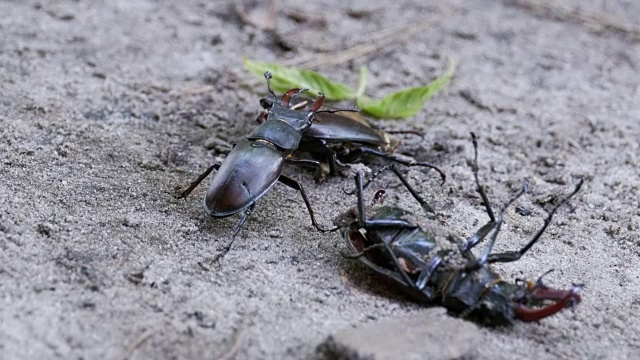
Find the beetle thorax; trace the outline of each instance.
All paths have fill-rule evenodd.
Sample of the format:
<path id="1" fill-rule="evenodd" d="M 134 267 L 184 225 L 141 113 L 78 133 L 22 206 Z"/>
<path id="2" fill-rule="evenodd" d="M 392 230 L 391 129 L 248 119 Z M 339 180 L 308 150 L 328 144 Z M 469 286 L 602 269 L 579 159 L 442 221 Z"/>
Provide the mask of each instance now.
<path id="1" fill-rule="evenodd" d="M 290 126 L 297 131 L 302 132 L 308 129 L 311 125 L 311 121 L 313 113 L 307 111 L 293 110 L 285 107 L 279 104 L 274 104 L 268 114 L 267 121 L 281 121 L 286 123 Z"/>

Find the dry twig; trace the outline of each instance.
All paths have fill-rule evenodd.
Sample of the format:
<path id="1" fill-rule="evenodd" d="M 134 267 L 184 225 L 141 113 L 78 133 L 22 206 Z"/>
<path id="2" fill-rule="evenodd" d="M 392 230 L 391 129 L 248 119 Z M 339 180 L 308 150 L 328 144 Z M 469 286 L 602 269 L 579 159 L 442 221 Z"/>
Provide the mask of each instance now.
<path id="1" fill-rule="evenodd" d="M 347 49 L 335 51 L 320 55 L 316 54 L 312 54 L 297 58 L 282 62 L 282 65 L 286 66 L 303 67 L 309 69 L 313 69 L 323 65 L 337 65 L 366 55 L 391 45 L 406 41 L 420 32 L 434 26 L 434 21 L 423 21 L 417 23 L 385 29 L 372 36 L 371 40 L 357 45 Z"/>
<path id="2" fill-rule="evenodd" d="M 147 331 L 146 331 L 135 340 L 127 347 L 127 352 L 132 353 L 146 341 L 152 336 L 154 331 L 153 330 L 149 330 Z"/>
<path id="3" fill-rule="evenodd" d="M 276 17 L 276 0 L 270 0 L 266 9 L 264 9 L 257 7 L 250 7 L 244 4 L 240 0 L 236 6 L 236 11 L 241 20 L 246 24 L 250 25 L 260 30 L 267 31 L 272 31 L 275 29 Z"/>
<path id="4" fill-rule="evenodd" d="M 407 41 L 412 37 L 434 25 L 436 21 L 429 20 L 385 29 L 373 35 L 370 40 L 346 49 L 322 54 L 310 54 L 281 62 L 282 66 L 297 67 L 307 69 L 316 69 L 321 66 L 342 64 L 357 58 L 362 57 L 391 45 Z M 250 88 L 255 88 L 260 85 L 263 81 L 253 78 L 244 81 L 245 85 Z"/>
<path id="5" fill-rule="evenodd" d="M 513 0 L 514 5 L 522 8 L 544 14 L 551 17 L 554 17 L 560 20 L 570 20 L 575 21 L 597 31 L 608 30 L 629 35 L 633 41 L 640 41 L 640 28 L 635 27 L 631 24 L 626 23 L 621 19 L 608 15 L 585 12 L 577 8 L 560 5 L 552 1 L 542 0 Z"/>
<path id="6" fill-rule="evenodd" d="M 241 346 L 242 342 L 244 338 L 244 330 L 240 329 L 236 331 L 236 334 L 234 342 L 229 350 L 217 359 L 218 360 L 230 360 L 234 358 L 239 350 Z"/>

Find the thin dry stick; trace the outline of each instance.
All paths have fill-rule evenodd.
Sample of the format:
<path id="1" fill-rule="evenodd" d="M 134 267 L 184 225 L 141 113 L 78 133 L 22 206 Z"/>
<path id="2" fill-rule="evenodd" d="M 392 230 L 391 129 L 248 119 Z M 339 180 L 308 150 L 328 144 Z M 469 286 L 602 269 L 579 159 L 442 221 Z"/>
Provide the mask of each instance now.
<path id="1" fill-rule="evenodd" d="M 246 24 L 253 26 L 260 30 L 266 31 L 270 31 L 274 30 L 275 26 L 276 18 L 276 0 L 270 0 L 266 11 L 265 18 L 261 22 L 252 18 L 250 14 L 250 10 L 247 10 L 240 1 L 236 6 L 236 11 L 241 20 Z"/>
<path id="2" fill-rule="evenodd" d="M 406 41 L 421 32 L 433 26 L 437 21 L 427 20 L 407 25 L 389 28 L 382 30 L 371 36 L 371 40 L 346 49 L 323 54 L 311 54 L 281 62 L 285 66 L 299 67 L 307 69 L 315 69 L 324 65 L 337 65 L 361 57 L 379 50 L 390 45 Z M 182 90 L 181 93 L 187 93 L 191 95 L 207 92 L 212 90 L 213 86 L 207 85 L 195 89 L 187 88 Z M 253 89 L 262 84 L 262 80 L 252 78 L 243 79 L 245 86 Z"/>
<path id="3" fill-rule="evenodd" d="M 149 330 L 145 332 L 129 345 L 127 349 L 129 353 L 132 353 L 140 346 L 151 337 L 154 331 L 153 330 Z"/>
<path id="4" fill-rule="evenodd" d="M 217 359 L 218 360 L 229 360 L 233 359 L 239 350 L 243 340 L 244 336 L 244 331 L 241 329 L 236 332 L 236 337 L 233 344 L 229 350 L 224 354 Z"/>
<path id="5" fill-rule="evenodd" d="M 282 62 L 286 66 L 296 66 L 311 69 L 324 65 L 334 65 L 344 63 L 357 58 L 379 50 L 392 44 L 405 41 L 422 31 L 433 26 L 435 21 L 423 21 L 417 23 L 383 30 L 373 36 L 370 42 L 359 44 L 353 47 L 347 49 L 319 55 L 311 55 Z"/>
<path id="6" fill-rule="evenodd" d="M 513 0 L 515 5 L 526 9 L 555 16 L 561 20 L 567 19 L 576 21 L 589 27 L 596 30 L 606 29 L 621 33 L 628 34 L 633 40 L 640 41 L 640 28 L 636 27 L 610 15 L 590 13 L 582 11 L 578 9 L 567 6 L 558 5 L 552 2 L 536 0 Z"/>

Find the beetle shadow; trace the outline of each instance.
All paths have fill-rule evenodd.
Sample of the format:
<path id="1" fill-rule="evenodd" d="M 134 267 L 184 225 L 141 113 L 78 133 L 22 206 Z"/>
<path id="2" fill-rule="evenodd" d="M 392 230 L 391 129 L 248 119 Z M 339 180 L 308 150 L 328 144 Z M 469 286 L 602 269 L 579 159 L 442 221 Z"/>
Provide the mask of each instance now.
<path id="1" fill-rule="evenodd" d="M 344 271 L 349 282 L 348 285 L 369 294 L 383 297 L 391 301 L 402 303 L 406 305 L 431 307 L 432 305 L 421 302 L 417 294 L 412 294 L 395 281 L 389 278 L 382 276 L 369 268 L 356 259 L 352 259 L 341 255 L 339 262 L 339 267 Z"/>

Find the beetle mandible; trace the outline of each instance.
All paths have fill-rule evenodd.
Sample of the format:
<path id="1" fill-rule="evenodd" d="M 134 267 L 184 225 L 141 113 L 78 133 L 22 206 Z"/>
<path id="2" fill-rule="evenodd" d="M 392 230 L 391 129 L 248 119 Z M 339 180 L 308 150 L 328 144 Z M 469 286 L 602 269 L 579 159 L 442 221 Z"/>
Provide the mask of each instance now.
<path id="1" fill-rule="evenodd" d="M 472 134 L 475 155 L 472 167 L 477 191 L 482 199 L 490 220 L 466 240 L 447 230 L 429 225 L 421 227 L 406 219 L 408 212 L 396 206 L 382 206 L 369 212 L 373 214 L 367 217 L 363 191 L 367 184 L 363 184 L 363 174 L 359 171 L 355 177 L 358 206 L 337 218 L 335 222 L 341 228 L 352 257 L 356 257 L 373 270 L 393 280 L 424 303 L 444 306 L 451 312 L 488 325 L 499 325 L 512 324 L 515 320 L 536 321 L 556 313 L 569 306 L 574 306 L 581 301 L 579 292 L 583 285 L 574 285 L 568 290 L 552 289 L 543 284 L 541 276 L 536 282 L 517 280 L 514 284 L 503 280 L 489 265 L 493 263 L 503 263 L 517 261 L 540 239 L 558 209 L 580 190 L 583 180 L 579 182 L 571 193 L 557 204 L 548 214 L 542 227 L 524 247 L 516 251 L 491 253 L 502 224 L 504 211 L 527 191 L 527 184 L 505 204 L 496 217 L 485 192 L 479 181 L 477 159 L 477 138 Z M 392 164 L 391 169 L 427 213 L 433 211 L 426 202 L 410 185 L 398 170 Z M 488 237 L 488 243 L 477 259 L 470 250 Z"/>

